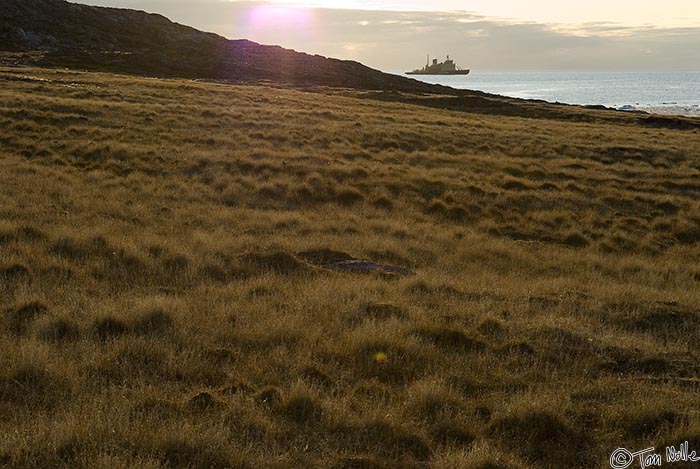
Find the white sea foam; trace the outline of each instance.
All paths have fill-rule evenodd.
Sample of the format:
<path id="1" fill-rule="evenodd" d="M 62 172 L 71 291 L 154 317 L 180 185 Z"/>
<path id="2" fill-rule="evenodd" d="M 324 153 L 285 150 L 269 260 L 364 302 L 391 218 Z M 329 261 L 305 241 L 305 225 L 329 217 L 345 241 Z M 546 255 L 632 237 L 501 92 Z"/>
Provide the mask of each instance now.
<path id="1" fill-rule="evenodd" d="M 629 106 L 631 108 L 623 107 L 623 110 L 637 110 L 651 113 L 669 115 L 678 115 L 694 117 L 700 117 L 700 105 L 688 104 L 689 105 L 677 104 L 664 104 L 660 105 L 649 105 Z"/>
<path id="2" fill-rule="evenodd" d="M 664 114 L 676 114 L 700 117 L 700 71 L 628 72 L 583 72 L 561 71 L 526 72 L 482 72 L 477 70 L 466 76 L 418 76 L 421 80 L 462 89 L 470 89 L 519 98 L 530 99 L 540 99 L 552 102 L 587 105 L 602 105 L 618 109 L 635 110 Z"/>

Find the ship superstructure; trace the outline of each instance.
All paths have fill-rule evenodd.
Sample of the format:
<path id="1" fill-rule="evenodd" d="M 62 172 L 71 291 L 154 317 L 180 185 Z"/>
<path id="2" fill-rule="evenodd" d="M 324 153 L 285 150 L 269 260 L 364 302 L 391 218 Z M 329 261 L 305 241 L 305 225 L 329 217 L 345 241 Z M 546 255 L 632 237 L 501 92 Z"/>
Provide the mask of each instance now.
<path id="1" fill-rule="evenodd" d="M 434 58 L 431 65 L 429 56 L 424 68 L 415 70 L 410 72 L 406 72 L 407 75 L 466 75 L 470 73 L 470 70 L 466 69 L 462 69 L 455 64 L 454 60 L 450 59 L 449 54 L 444 62 L 439 62 Z"/>

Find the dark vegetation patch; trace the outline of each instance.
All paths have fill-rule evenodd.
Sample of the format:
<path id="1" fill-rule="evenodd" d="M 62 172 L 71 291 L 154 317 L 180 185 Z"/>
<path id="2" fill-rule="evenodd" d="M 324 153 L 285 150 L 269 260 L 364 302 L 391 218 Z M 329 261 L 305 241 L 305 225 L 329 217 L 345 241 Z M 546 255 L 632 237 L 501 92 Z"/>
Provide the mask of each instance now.
<path id="1" fill-rule="evenodd" d="M 233 462 L 228 454 L 220 449 L 212 448 L 204 442 L 193 442 L 186 439 L 168 439 L 157 444 L 156 450 L 160 460 L 168 467 L 179 468 L 204 467 L 215 469 L 224 469 L 232 467 Z M 237 467 L 249 467 L 240 465 Z"/>
<path id="2" fill-rule="evenodd" d="M 220 402 L 208 392 L 200 392 L 187 400 L 186 405 L 189 409 L 195 411 L 200 412 L 213 410 L 217 410 L 223 407 L 223 404 Z"/>
<path id="3" fill-rule="evenodd" d="M 110 341 L 129 334 L 154 337 L 160 337 L 174 332 L 175 324 L 172 314 L 161 308 L 153 308 L 137 313 L 129 320 L 109 316 L 101 318 L 95 321 L 93 325 L 93 330 L 96 337 L 103 342 Z"/>
<path id="4" fill-rule="evenodd" d="M 333 433 L 340 434 L 343 441 L 347 442 L 348 448 L 355 451 L 369 453 L 380 457 L 396 459 L 407 458 L 419 461 L 427 461 L 432 453 L 432 448 L 425 438 L 403 427 L 394 425 L 383 420 L 366 421 L 347 426 L 341 426 L 335 429 Z"/>
<path id="5" fill-rule="evenodd" d="M 583 248 L 589 245 L 589 241 L 583 236 L 577 233 L 573 233 L 566 236 L 561 242 L 562 244 L 573 247 L 578 248 Z"/>
<path id="6" fill-rule="evenodd" d="M 0 246 L 12 243 L 34 243 L 43 240 L 46 236 L 42 231 L 34 227 L 26 225 L 28 226 L 22 226 L 12 229 L 6 229 L 0 230 Z"/>
<path id="7" fill-rule="evenodd" d="M 41 270 L 40 275 L 44 281 L 52 282 L 58 284 L 66 284 L 75 280 L 76 276 L 76 272 L 72 269 L 68 267 L 59 265 L 51 265 Z"/>
<path id="8" fill-rule="evenodd" d="M 697 336 L 700 325 L 700 311 L 674 302 L 637 303 L 632 302 L 624 303 L 611 303 L 603 306 L 602 311 L 605 320 L 623 329 L 635 332 L 646 333 L 666 340 L 682 338 L 692 339 Z"/>
<path id="9" fill-rule="evenodd" d="M 379 458 L 363 455 L 359 455 L 357 456 L 345 456 L 341 457 L 335 462 L 333 467 L 339 469 L 387 469 L 392 466 L 384 460 Z"/>
<path id="10" fill-rule="evenodd" d="M 391 319 L 405 320 L 409 317 L 406 308 L 388 303 L 381 303 L 369 302 L 360 306 L 356 312 L 350 314 L 348 318 L 350 323 L 356 325 L 361 323 L 366 320 L 381 321 L 385 321 Z"/>
<path id="11" fill-rule="evenodd" d="M 419 393 L 406 405 L 406 414 L 431 422 L 436 422 L 449 419 L 451 415 L 456 415 L 463 414 L 465 410 L 465 405 L 461 400 L 449 393 L 439 390 Z"/>
<path id="12" fill-rule="evenodd" d="M 312 425 L 318 423 L 323 416 L 325 411 L 322 405 L 317 399 L 310 395 L 306 394 L 299 394 L 290 397 L 283 405 L 282 412 L 287 418 L 298 424 L 305 425 Z"/>
<path id="13" fill-rule="evenodd" d="M 323 248 L 324 249 L 319 249 L 304 251 L 297 254 L 300 258 L 313 265 L 322 266 L 339 262 L 354 260 L 354 257 L 346 253 Z"/>
<path id="14" fill-rule="evenodd" d="M 74 342 L 80 338 L 81 334 L 79 326 L 74 322 L 68 319 L 56 319 L 44 325 L 39 331 L 39 337 L 44 341 L 57 344 Z"/>
<path id="15" fill-rule="evenodd" d="M 371 205 L 381 209 L 387 210 L 391 210 L 394 206 L 394 202 L 390 198 L 386 196 L 381 195 L 376 197 L 375 197 L 370 200 Z"/>
<path id="16" fill-rule="evenodd" d="M 169 272 L 174 274 L 178 274 L 182 273 L 187 270 L 191 263 L 187 256 L 175 254 L 164 258 L 162 262 L 165 269 Z"/>
<path id="17" fill-rule="evenodd" d="M 485 336 L 490 337 L 496 339 L 502 338 L 507 332 L 507 328 L 502 321 L 495 319 L 485 319 L 477 328 L 478 332 Z"/>
<path id="18" fill-rule="evenodd" d="M 653 408 L 635 409 L 630 409 L 628 412 L 621 416 L 618 424 L 622 430 L 625 441 L 637 441 L 652 438 L 657 434 L 674 428 L 685 420 L 685 416 L 672 409 L 660 407 Z"/>
<path id="19" fill-rule="evenodd" d="M 329 389 L 333 388 L 335 383 L 333 379 L 326 373 L 315 367 L 311 366 L 307 366 L 302 369 L 300 373 L 300 376 L 304 381 L 313 386 L 316 386 L 325 389 Z"/>
<path id="20" fill-rule="evenodd" d="M 614 347 L 604 347 L 597 366 L 602 370 L 619 374 L 642 375 L 657 377 L 684 377 L 693 376 L 698 373 L 696 361 L 685 355 L 657 354 L 641 354 L 639 350 L 631 350 Z"/>
<path id="21" fill-rule="evenodd" d="M 78 240 L 73 238 L 65 237 L 57 240 L 50 246 L 49 251 L 53 254 L 59 257 L 75 261 L 84 262 L 91 257 L 99 257 L 106 258 L 113 252 L 106 239 L 102 237 L 96 237 L 88 239 Z"/>
<path id="22" fill-rule="evenodd" d="M 132 330 L 137 334 L 155 336 L 161 336 L 174 331 L 175 323 L 170 313 L 160 308 L 157 308 L 143 313 L 134 320 L 130 328 Z"/>
<path id="23" fill-rule="evenodd" d="M 267 387 L 260 390 L 255 394 L 254 399 L 257 404 L 264 407 L 276 408 L 281 404 L 282 400 L 282 394 L 277 388 L 273 387 Z"/>
<path id="24" fill-rule="evenodd" d="M 170 401 L 149 396 L 144 398 L 133 404 L 129 413 L 134 418 L 143 418 L 148 417 L 155 418 L 162 422 L 175 418 L 181 415 L 182 411 L 181 407 L 177 404 Z"/>
<path id="25" fill-rule="evenodd" d="M 125 322 L 115 318 L 107 317 L 95 321 L 94 330 L 96 335 L 100 340 L 105 341 L 120 337 L 124 335 L 129 331 L 129 327 Z"/>
<path id="26" fill-rule="evenodd" d="M 456 299 L 472 302 L 487 301 L 503 301 L 506 299 L 502 296 L 491 292 L 481 292 L 463 291 L 451 285 L 445 284 L 433 284 L 423 280 L 419 280 L 409 284 L 406 288 L 406 291 L 421 301 L 427 298 L 443 300 Z"/>
<path id="27" fill-rule="evenodd" d="M 70 388 L 68 381 L 52 371 L 33 365 L 23 365 L 13 369 L 8 373 L 0 374 L 0 401 L 6 404 L 45 408 L 53 408 L 68 396 Z"/>
<path id="28" fill-rule="evenodd" d="M 506 415 L 495 419 L 488 427 L 488 433 L 499 440 L 505 446 L 513 450 L 528 460 L 543 467 L 560 467 L 568 465 L 580 466 L 585 463 L 587 444 L 586 438 L 564 419 L 558 415 L 547 411 L 532 410 L 515 415 Z"/>
<path id="29" fill-rule="evenodd" d="M 12 285 L 21 282 L 26 282 L 31 279 L 31 273 L 29 269 L 25 266 L 21 264 L 14 264 L 4 267 L 0 267 L 0 278 L 5 284 Z"/>
<path id="30" fill-rule="evenodd" d="M 469 336 L 461 330 L 452 328 L 426 327 L 414 330 L 413 334 L 419 338 L 433 344 L 439 348 L 451 352 L 481 352 L 487 349 L 487 345 L 482 341 Z"/>
<path id="31" fill-rule="evenodd" d="M 436 215 L 452 222 L 464 222 L 472 220 L 481 213 L 478 206 L 472 205 L 465 207 L 445 202 L 439 199 L 433 199 L 428 204 L 426 208 L 426 212 L 433 215 Z"/>
<path id="32" fill-rule="evenodd" d="M 535 356 L 537 353 L 536 349 L 530 343 L 523 341 L 516 341 L 512 342 L 506 343 L 497 348 L 496 351 L 500 356 L 511 357 L 528 360 Z"/>
<path id="33" fill-rule="evenodd" d="M 652 127 L 673 129 L 678 130 L 691 130 L 700 129 L 700 123 L 693 119 L 678 117 L 656 116 L 649 116 L 640 120 L 644 125 Z"/>
<path id="34" fill-rule="evenodd" d="M 274 273 L 282 275 L 289 275 L 308 274 L 313 272 L 312 268 L 305 262 L 290 254 L 285 252 L 276 252 L 272 253 L 251 253 L 243 255 L 240 259 L 241 263 L 244 267 L 250 268 L 252 272 L 261 273 Z"/>
<path id="35" fill-rule="evenodd" d="M 2 313 L 2 324 L 11 332 L 16 335 L 21 335 L 25 334 L 32 323 L 38 318 L 48 314 L 49 309 L 44 303 L 38 302 L 31 302 L 7 308 Z"/>
<path id="36" fill-rule="evenodd" d="M 169 380 L 175 377 L 168 365 L 166 354 L 161 347 L 149 346 L 142 342 L 126 342 L 107 354 L 99 363 L 89 367 L 88 372 L 97 383 L 116 384 L 137 380 L 144 380 L 148 381 L 165 379 Z"/>
<path id="37" fill-rule="evenodd" d="M 434 441 L 439 444 L 450 446 L 463 447 L 468 448 L 477 439 L 477 435 L 472 432 L 462 424 L 458 422 L 444 421 L 437 424 L 432 428 L 431 435 Z"/>

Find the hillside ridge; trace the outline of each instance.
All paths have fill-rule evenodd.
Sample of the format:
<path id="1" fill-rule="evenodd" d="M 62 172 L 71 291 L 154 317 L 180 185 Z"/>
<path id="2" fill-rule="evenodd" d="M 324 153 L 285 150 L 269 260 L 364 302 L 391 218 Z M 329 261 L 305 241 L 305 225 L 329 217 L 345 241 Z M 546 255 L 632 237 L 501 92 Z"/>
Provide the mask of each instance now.
<path id="1" fill-rule="evenodd" d="M 246 39 L 232 40 L 173 22 L 161 15 L 134 10 L 91 6 L 71 3 L 63 0 L 4 0 L 0 6 L 0 50 L 17 53 L 19 63 L 44 66 L 54 66 L 167 77 L 222 79 L 234 81 L 267 80 L 292 84 L 434 93 L 457 92 L 453 89 L 381 72 L 354 61 L 341 60 L 303 53 L 270 45 L 262 45 Z"/>

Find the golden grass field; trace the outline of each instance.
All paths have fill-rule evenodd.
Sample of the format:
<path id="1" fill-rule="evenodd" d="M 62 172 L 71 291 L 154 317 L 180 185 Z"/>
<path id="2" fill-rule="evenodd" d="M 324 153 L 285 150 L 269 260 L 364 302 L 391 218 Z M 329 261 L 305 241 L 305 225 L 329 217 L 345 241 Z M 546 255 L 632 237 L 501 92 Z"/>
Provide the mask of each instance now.
<path id="1" fill-rule="evenodd" d="M 455 105 L 454 98 L 426 97 L 332 89 L 290 89 L 268 85 L 233 85 L 42 69 L 0 67 L 0 466 L 27 468 L 204 467 L 480 468 L 607 467 L 611 452 L 620 445 L 635 450 L 685 442 L 700 450 L 699 358 L 700 322 L 700 132 L 642 125 L 637 115 L 527 103 L 536 118 L 499 115 L 497 110 Z M 351 257 L 411 268 L 416 275 L 351 273 L 324 268 L 326 262 Z"/>

